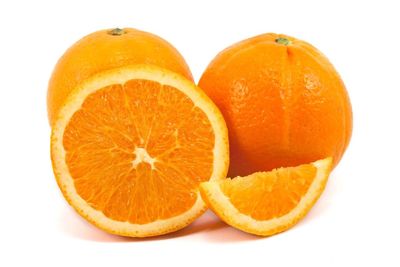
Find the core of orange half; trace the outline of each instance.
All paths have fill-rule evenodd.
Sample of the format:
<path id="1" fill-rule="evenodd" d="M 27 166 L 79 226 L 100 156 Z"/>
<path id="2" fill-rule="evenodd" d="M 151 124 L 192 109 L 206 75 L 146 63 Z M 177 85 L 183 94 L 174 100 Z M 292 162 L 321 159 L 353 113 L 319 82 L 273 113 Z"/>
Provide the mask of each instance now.
<path id="1" fill-rule="evenodd" d="M 305 164 L 294 167 L 281 168 L 273 170 L 269 172 L 259 172 L 243 177 L 239 177 L 217 181 L 204 182 L 200 186 L 201 195 L 210 207 L 223 221 L 232 226 L 243 231 L 257 235 L 264 236 L 269 236 L 286 230 L 293 226 L 305 216 L 320 196 L 324 189 L 332 167 L 332 158 L 327 158 L 309 164 Z"/>
<path id="2" fill-rule="evenodd" d="M 97 74 L 84 82 L 73 91 L 61 109 L 53 126 L 51 140 L 51 153 L 53 168 L 58 184 L 67 200 L 79 214 L 98 227 L 110 233 L 127 236 L 140 237 L 159 235 L 178 230 L 189 224 L 204 212 L 207 207 L 200 197 L 199 184 L 204 181 L 221 179 L 226 177 L 229 159 L 227 129 L 223 118 L 217 107 L 201 90 L 184 77 L 170 71 L 149 65 L 136 65 L 111 70 Z"/>

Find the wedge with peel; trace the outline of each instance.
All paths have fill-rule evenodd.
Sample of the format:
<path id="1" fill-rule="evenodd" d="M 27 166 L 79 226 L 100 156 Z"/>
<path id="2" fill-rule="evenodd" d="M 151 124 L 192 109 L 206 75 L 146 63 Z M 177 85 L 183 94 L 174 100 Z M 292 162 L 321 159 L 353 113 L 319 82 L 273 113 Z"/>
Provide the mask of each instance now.
<path id="1" fill-rule="evenodd" d="M 304 217 L 318 199 L 323 191 L 329 176 L 332 166 L 332 158 L 327 158 L 308 164 L 300 165 L 296 167 L 281 168 L 268 172 L 258 172 L 245 177 L 235 177 L 237 178 L 205 182 L 200 185 L 200 190 L 202 197 L 213 211 L 224 221 L 228 224 L 242 231 L 262 236 L 269 236 L 287 230 Z"/>
<path id="2" fill-rule="evenodd" d="M 164 234 L 180 229 L 192 222 L 205 211 L 206 206 L 200 196 L 199 187 L 200 182 L 225 178 L 229 162 L 227 129 L 223 117 L 210 99 L 195 85 L 183 77 L 167 70 L 147 65 L 135 65 L 107 71 L 95 75 L 76 88 L 66 101 L 53 125 L 51 140 L 51 154 L 54 172 L 59 186 L 68 202 L 79 214 L 98 227 L 110 233 L 126 236 L 143 237 Z"/>

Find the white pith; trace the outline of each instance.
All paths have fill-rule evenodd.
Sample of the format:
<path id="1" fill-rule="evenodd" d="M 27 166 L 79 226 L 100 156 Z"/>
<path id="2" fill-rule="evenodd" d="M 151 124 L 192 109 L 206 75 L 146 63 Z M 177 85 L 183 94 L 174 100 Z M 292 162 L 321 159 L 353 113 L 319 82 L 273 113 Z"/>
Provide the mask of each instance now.
<path id="1" fill-rule="evenodd" d="M 148 163 L 151 167 L 152 170 L 156 169 L 155 166 L 155 162 L 158 160 L 155 158 L 153 158 L 150 156 L 145 148 L 136 147 L 134 152 L 133 152 L 136 156 L 136 157 L 132 162 L 133 169 L 134 168 L 136 168 L 139 163 Z"/>

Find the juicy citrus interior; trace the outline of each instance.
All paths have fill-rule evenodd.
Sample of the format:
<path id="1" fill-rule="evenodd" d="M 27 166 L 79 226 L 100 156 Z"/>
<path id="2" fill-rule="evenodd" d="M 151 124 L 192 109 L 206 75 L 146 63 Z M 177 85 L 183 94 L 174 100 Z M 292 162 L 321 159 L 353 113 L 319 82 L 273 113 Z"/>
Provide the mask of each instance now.
<path id="1" fill-rule="evenodd" d="M 208 180 L 211 175 L 213 160 L 214 134 L 211 125 L 203 111 L 193 105 L 192 101 L 176 88 L 165 86 L 153 81 L 141 80 L 131 80 L 123 84 L 112 85 L 101 89 L 88 96 L 80 108 L 73 116 L 65 129 L 63 142 L 66 153 L 67 164 L 78 194 L 94 208 L 103 211 L 106 216 L 115 220 L 144 224 L 159 219 L 164 219 L 179 214 L 193 206 L 197 196 L 194 192 L 200 182 Z"/>
<path id="2" fill-rule="evenodd" d="M 234 206 L 242 213 L 252 217 L 257 220 L 267 220 L 276 217 L 280 217 L 291 211 L 305 194 L 313 181 L 316 173 L 316 168 L 312 165 L 308 164 L 299 166 L 295 168 L 282 168 L 274 170 L 270 172 L 263 172 L 255 173 L 247 177 L 239 177 L 232 179 L 221 181 L 220 187 L 222 191 L 231 201 Z"/>
<path id="3" fill-rule="evenodd" d="M 53 127 L 52 140 L 52 152 L 53 168 L 60 186 L 67 200 L 80 214 L 99 227 L 109 232 L 131 236 L 150 236 L 169 232 L 182 228 L 201 214 L 206 207 L 199 194 L 199 184 L 205 181 L 225 178 L 228 166 L 228 150 L 227 129 L 222 117 L 217 108 L 200 89 L 180 75 L 154 66 L 144 65 L 135 65 L 107 71 L 99 74 L 88 80 L 75 90 L 62 109 Z"/>

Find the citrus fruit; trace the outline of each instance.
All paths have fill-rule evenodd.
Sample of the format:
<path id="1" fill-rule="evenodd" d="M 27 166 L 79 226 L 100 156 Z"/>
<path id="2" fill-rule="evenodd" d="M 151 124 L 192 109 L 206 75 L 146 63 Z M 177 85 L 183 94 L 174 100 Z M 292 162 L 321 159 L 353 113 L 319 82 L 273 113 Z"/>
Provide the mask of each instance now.
<path id="1" fill-rule="evenodd" d="M 108 232 L 119 235 L 141 237 L 158 235 L 174 231 L 184 227 L 200 215 L 207 207 L 200 197 L 199 188 L 200 182 L 225 178 L 228 167 L 228 135 L 224 120 L 218 109 L 204 93 L 190 81 L 179 74 L 152 65 L 135 65 L 113 69 L 98 73 L 82 82 L 68 97 L 54 121 L 51 138 L 51 154 L 54 172 L 59 186 L 68 202 L 79 214 L 98 227 Z"/>
<path id="2" fill-rule="evenodd" d="M 58 111 L 68 95 L 79 83 L 98 72 L 113 68 L 136 64 L 150 64 L 165 68 L 183 75 L 192 81 L 192 75 L 184 59 L 174 47 L 162 38 L 150 33 L 130 28 L 121 29 L 117 28 L 115 29 L 101 30 L 90 34 L 80 40 L 70 47 L 59 60 L 55 67 L 49 82 L 47 99 L 48 115 L 50 125 L 52 125 Z"/>
<path id="3" fill-rule="evenodd" d="M 236 228 L 246 232 L 262 236 L 269 236 L 286 230 L 294 225 L 304 217 L 318 199 L 325 187 L 332 165 L 332 158 L 327 158 L 309 164 L 305 164 L 295 167 L 291 167 L 275 169 L 269 172 L 257 172 L 248 176 L 222 180 L 205 182 L 200 185 L 201 195 L 211 208 L 223 221 Z"/>
<path id="4" fill-rule="evenodd" d="M 229 133 L 231 162 L 228 175 L 232 177 L 240 175 L 246 175 L 259 171 L 266 171 L 279 167 L 293 166 L 331 156 L 333 157 L 333 166 L 337 165 L 349 143 L 352 130 L 352 115 L 351 104 L 345 86 L 336 70 L 324 55 L 308 43 L 285 35 L 264 34 L 237 43 L 220 52 L 209 65 L 199 81 L 199 85 L 216 104 L 223 114 L 227 124 Z"/>

